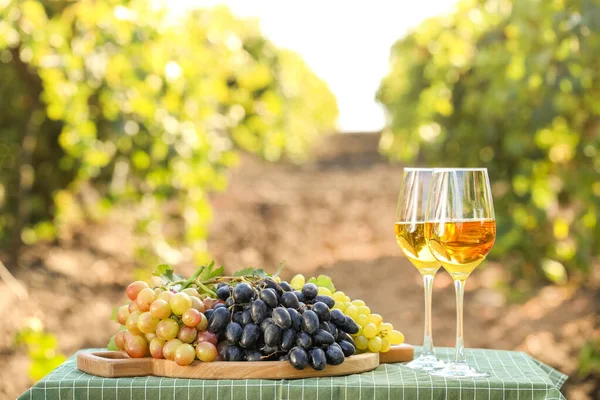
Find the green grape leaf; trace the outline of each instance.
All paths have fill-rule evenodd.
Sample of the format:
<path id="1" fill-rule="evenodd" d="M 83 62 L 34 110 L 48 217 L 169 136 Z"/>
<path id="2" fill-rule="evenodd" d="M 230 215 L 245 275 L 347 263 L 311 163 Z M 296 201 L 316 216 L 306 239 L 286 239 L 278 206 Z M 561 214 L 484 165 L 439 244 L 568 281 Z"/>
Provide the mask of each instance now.
<path id="1" fill-rule="evenodd" d="M 171 282 L 175 281 L 175 277 L 173 268 L 167 264 L 162 264 L 158 266 L 157 267 L 155 271 L 155 272 L 151 275 L 160 277 L 163 281 L 170 282 Z"/>
<path id="2" fill-rule="evenodd" d="M 246 276 L 256 276 L 264 278 L 271 276 L 271 275 L 265 272 L 264 269 L 260 268 L 247 267 L 242 269 L 235 272 L 234 272 L 233 276 L 237 277 Z"/>
<path id="3" fill-rule="evenodd" d="M 319 275 L 317 278 L 313 277 L 309 279 L 309 283 L 313 283 L 319 287 L 324 287 L 328 289 L 333 293 L 335 292 L 335 287 L 330 277 L 323 275 Z"/>
<path id="4" fill-rule="evenodd" d="M 279 276 L 280 274 L 283 270 L 285 266 L 285 261 L 281 261 L 274 275 L 272 276 Z"/>
<path id="5" fill-rule="evenodd" d="M 212 262 L 207 266 L 203 267 L 198 271 L 197 272 L 197 279 L 202 282 L 217 277 L 222 276 L 224 272 L 224 268 L 222 267 L 221 267 L 214 269 L 214 261 L 210 261 Z"/>

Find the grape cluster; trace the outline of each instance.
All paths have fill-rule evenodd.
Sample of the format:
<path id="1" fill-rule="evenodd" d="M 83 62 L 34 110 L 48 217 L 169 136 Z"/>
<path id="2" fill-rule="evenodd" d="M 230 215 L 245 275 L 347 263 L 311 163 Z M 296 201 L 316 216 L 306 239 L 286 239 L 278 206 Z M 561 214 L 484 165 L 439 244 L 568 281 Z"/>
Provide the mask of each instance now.
<path id="1" fill-rule="evenodd" d="M 120 349 L 126 351 L 129 356 L 135 358 L 144 357 L 149 353 L 154 358 L 163 358 L 174 361 L 181 365 L 189 365 L 197 358 L 202 361 L 214 361 L 217 357 L 217 336 L 212 332 L 207 330 L 209 323 L 206 312 L 218 302 L 213 299 L 201 300 L 201 296 L 195 288 L 187 288 L 179 292 L 175 290 L 166 290 L 159 287 L 151 289 L 146 282 L 137 281 L 130 284 L 126 289 L 126 293 L 131 302 L 119 308 L 117 314 L 117 321 L 127 329 L 118 332 L 114 338 L 116 346 Z"/>
<path id="2" fill-rule="evenodd" d="M 332 313 L 339 312 L 354 321 L 358 328 L 357 332 L 350 332 L 354 341 L 357 352 L 388 352 L 392 346 L 404 343 L 404 337 L 402 333 L 394 329 L 393 325 L 383 321 L 382 315 L 371 313 L 370 308 L 361 300 L 351 300 L 344 292 L 338 291 L 332 291 L 325 287 L 318 287 L 318 295 L 330 297 L 334 300 Z M 290 282 L 293 289 L 301 288 L 305 286 L 305 277 L 298 273 Z"/>
<path id="3" fill-rule="evenodd" d="M 323 370 L 327 364 L 336 365 L 342 364 L 345 358 L 355 353 L 355 343 L 350 335 L 358 333 L 360 328 L 352 319 L 339 310 L 333 309 L 335 302 L 332 297 L 320 295 L 316 285 L 309 283 L 294 291 L 286 281 L 278 282 L 274 279 L 266 278 L 253 283 L 244 282 L 233 284 L 222 283 L 217 286 L 217 297 L 225 303 L 216 305 L 214 309 L 204 312 L 208 319 L 208 331 L 214 333 L 219 339 L 217 360 L 229 361 L 286 360 L 295 368 L 301 370 L 309 365 L 316 370 Z"/>

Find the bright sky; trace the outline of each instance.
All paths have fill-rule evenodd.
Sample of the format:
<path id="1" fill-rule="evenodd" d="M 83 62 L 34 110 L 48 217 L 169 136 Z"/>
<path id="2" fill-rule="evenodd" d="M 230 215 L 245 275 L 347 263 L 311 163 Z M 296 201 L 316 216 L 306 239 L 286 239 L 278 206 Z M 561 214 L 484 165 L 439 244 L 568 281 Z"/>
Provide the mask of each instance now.
<path id="1" fill-rule="evenodd" d="M 340 131 L 369 131 L 381 129 L 385 123 L 385 114 L 374 98 L 380 82 L 387 72 L 390 46 L 410 28 L 426 18 L 450 11 L 457 0 L 373 0 L 369 1 L 311 0 L 296 1 L 286 0 L 177 0 L 167 2 L 176 12 L 192 6 L 212 6 L 225 3 L 237 16 L 259 18 L 262 30 L 276 45 L 295 51 L 301 55 L 316 74 L 325 80 L 337 98 L 340 114 L 338 123 Z"/>

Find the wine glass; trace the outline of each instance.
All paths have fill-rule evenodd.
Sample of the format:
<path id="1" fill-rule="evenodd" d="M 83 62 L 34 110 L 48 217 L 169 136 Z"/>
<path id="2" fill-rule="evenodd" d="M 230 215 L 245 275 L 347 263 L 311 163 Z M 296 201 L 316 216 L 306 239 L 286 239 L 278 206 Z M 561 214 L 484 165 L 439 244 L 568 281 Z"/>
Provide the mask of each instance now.
<path id="1" fill-rule="evenodd" d="M 425 236 L 429 248 L 433 255 L 453 278 L 456 292 L 457 322 L 457 329 L 455 359 L 442 369 L 430 372 L 430 375 L 445 377 L 486 377 L 490 374 L 476 370 L 467 364 L 464 348 L 463 335 L 463 307 L 464 287 L 467 278 L 478 265 L 484 260 L 495 241 L 496 227 L 492 197 L 487 170 L 483 168 L 462 168 L 458 169 L 437 169 L 433 171 L 426 212 Z"/>
<path id="2" fill-rule="evenodd" d="M 417 168 L 405 168 L 398 201 L 395 229 L 396 239 L 398 244 L 408 259 L 421 274 L 423 278 L 425 297 L 425 317 L 423 347 L 421 356 L 406 365 L 414 369 L 432 370 L 444 367 L 444 363 L 436 357 L 432 339 L 431 322 L 431 304 L 433 280 L 437 271 L 441 266 L 440 262 L 434 258 L 427 245 L 424 234 L 425 226 L 425 210 L 433 169 Z"/>

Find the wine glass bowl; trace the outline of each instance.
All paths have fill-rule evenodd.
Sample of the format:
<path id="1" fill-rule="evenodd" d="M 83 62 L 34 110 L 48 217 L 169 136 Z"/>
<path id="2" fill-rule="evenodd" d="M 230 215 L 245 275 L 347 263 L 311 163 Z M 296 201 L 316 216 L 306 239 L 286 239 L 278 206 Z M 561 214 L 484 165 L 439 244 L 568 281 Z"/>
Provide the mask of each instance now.
<path id="1" fill-rule="evenodd" d="M 463 332 L 463 308 L 464 286 L 467 278 L 486 257 L 494 243 L 496 234 L 496 225 L 492 197 L 486 168 L 461 168 L 459 169 L 435 169 L 432 174 L 431 183 L 426 210 L 425 238 L 432 254 L 453 278 L 456 291 L 457 317 L 457 330 L 455 360 L 442 369 L 430 372 L 431 375 L 446 377 L 487 377 L 487 373 L 475 370 L 467 364 L 464 351 Z"/>
<path id="2" fill-rule="evenodd" d="M 423 278 L 425 295 L 425 316 L 423 349 L 421 355 L 406 365 L 413 369 L 430 370 L 442 368 L 445 364 L 436 357 L 432 339 L 431 326 L 431 303 L 433 280 L 436 272 L 441 266 L 440 262 L 433 256 L 427 244 L 425 237 L 426 224 L 425 219 L 425 211 L 433 169 L 419 168 L 405 168 L 398 201 L 396 222 L 394 227 L 397 243 L 413 266 L 420 272 Z"/>

